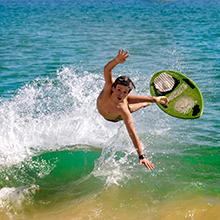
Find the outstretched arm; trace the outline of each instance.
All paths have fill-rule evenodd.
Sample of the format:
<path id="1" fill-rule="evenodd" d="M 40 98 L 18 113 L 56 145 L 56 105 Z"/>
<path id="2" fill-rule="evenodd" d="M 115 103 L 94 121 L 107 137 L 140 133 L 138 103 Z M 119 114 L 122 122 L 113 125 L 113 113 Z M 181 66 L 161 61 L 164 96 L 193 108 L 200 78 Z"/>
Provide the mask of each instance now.
<path id="1" fill-rule="evenodd" d="M 146 165 L 145 166 L 146 168 L 150 170 L 154 169 L 154 164 L 146 158 L 144 156 L 143 148 L 140 140 L 136 132 L 136 130 L 134 124 L 133 119 L 130 112 L 126 110 L 124 110 L 121 115 L 123 119 L 127 129 L 129 135 L 134 145 L 139 156 L 139 160 L 140 164 Z"/>
<path id="2" fill-rule="evenodd" d="M 128 52 L 123 50 L 119 50 L 119 51 L 116 57 L 112 60 L 107 63 L 104 68 L 104 77 L 106 85 L 112 85 L 113 81 L 112 74 L 112 69 L 117 65 L 121 63 L 124 63 L 129 55 L 128 56 Z"/>

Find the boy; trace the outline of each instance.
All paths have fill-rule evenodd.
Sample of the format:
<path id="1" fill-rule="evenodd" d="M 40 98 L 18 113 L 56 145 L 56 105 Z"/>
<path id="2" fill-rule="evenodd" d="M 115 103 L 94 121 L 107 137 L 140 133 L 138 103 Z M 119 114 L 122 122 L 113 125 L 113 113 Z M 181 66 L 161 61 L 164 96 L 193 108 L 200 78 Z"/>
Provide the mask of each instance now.
<path id="1" fill-rule="evenodd" d="M 168 99 L 164 96 L 159 97 L 147 96 L 141 96 L 133 95 L 129 94 L 131 90 L 135 87 L 132 81 L 128 77 L 124 76 L 119 76 L 114 82 L 112 76 L 112 70 L 116 65 L 121 64 L 125 62 L 128 56 L 128 52 L 123 50 L 119 50 L 118 55 L 112 60 L 105 65 L 104 70 L 104 75 L 105 83 L 104 87 L 99 96 L 97 100 L 97 107 L 99 112 L 106 120 L 114 122 L 118 121 L 123 120 L 126 126 L 129 135 L 136 149 L 139 156 L 139 162 L 144 165 L 150 170 L 154 169 L 154 164 L 144 156 L 142 145 L 136 131 L 131 113 L 136 111 L 149 105 L 152 103 L 168 104 Z"/>

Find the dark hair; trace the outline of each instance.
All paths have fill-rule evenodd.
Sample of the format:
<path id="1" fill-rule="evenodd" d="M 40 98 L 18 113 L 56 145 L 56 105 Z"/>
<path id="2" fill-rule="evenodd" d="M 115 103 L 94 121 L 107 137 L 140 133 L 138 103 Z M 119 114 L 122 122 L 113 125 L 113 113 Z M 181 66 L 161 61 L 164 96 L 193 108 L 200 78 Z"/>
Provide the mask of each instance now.
<path id="1" fill-rule="evenodd" d="M 116 87 L 118 84 L 123 85 L 129 87 L 129 93 L 134 87 L 135 89 L 135 86 L 131 79 L 129 77 L 125 76 L 120 76 L 117 78 L 116 79 L 112 85 L 112 87 L 116 88 Z"/>

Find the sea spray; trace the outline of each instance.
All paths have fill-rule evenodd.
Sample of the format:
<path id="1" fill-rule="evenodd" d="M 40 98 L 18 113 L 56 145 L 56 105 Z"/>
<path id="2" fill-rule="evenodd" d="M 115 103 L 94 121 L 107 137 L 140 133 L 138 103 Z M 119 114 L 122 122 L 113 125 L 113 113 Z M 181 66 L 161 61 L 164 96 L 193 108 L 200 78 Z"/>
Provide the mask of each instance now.
<path id="1" fill-rule="evenodd" d="M 0 161 L 2 165 L 12 164 L 21 161 L 25 158 L 31 156 L 33 152 L 37 152 L 44 151 L 49 149 L 56 150 L 67 145 L 85 144 L 95 146 L 103 147 L 117 132 L 117 126 L 110 126 L 98 113 L 96 109 L 96 101 L 102 82 L 97 75 L 87 73 L 79 76 L 74 69 L 68 67 L 59 70 L 55 78 L 38 78 L 19 89 L 16 96 L 11 99 L 2 103 L 0 107 L 1 119 L 0 133 L 1 153 Z"/>
<path id="2" fill-rule="evenodd" d="M 59 69 L 54 77 L 39 77 L 18 90 L 16 94 L 12 99 L 3 101 L 0 106 L 1 127 L 0 132 L 1 154 L 0 158 L 1 166 L 1 187 L 8 187 L 13 191 L 19 189 L 29 189 L 33 185 L 40 190 L 33 191 L 35 203 L 44 203 L 51 204 L 54 195 L 59 194 L 60 188 L 66 188 L 60 198 L 70 195 L 72 200 L 76 199 L 80 196 L 84 196 L 97 190 L 101 190 L 102 180 L 105 187 L 110 187 L 113 185 L 124 185 L 126 181 L 135 177 L 135 171 L 139 172 L 140 167 L 136 153 L 132 143 L 122 122 L 116 123 L 111 123 L 104 120 L 99 114 L 96 108 L 96 99 L 100 92 L 104 84 L 103 73 L 98 74 L 90 73 L 79 68 L 69 66 Z M 156 150 L 152 148 L 152 141 L 150 137 L 161 136 L 165 135 L 169 129 L 169 123 L 166 123 L 162 120 L 157 120 L 160 116 L 160 112 L 153 109 L 146 114 L 141 113 L 140 114 L 135 113 L 134 117 L 138 124 L 137 129 L 143 142 L 143 145 L 149 157 Z M 154 126 L 147 130 L 142 120 L 148 121 L 153 114 Z M 92 150 L 97 148 L 101 150 L 99 154 Z M 139 85 L 139 77 L 135 76 L 134 79 Z M 60 162 L 65 160 L 67 164 L 63 167 Z M 83 164 L 77 164 L 81 156 Z M 78 170 L 83 169 L 81 172 L 82 176 L 80 176 Z M 5 202 L 8 194 L 6 193 L 4 197 Z M 87 147 L 91 154 L 87 154 Z M 143 171 L 147 168 L 141 167 Z M 140 87 L 141 92 L 145 91 Z M 78 187 L 79 182 L 81 187 Z"/>

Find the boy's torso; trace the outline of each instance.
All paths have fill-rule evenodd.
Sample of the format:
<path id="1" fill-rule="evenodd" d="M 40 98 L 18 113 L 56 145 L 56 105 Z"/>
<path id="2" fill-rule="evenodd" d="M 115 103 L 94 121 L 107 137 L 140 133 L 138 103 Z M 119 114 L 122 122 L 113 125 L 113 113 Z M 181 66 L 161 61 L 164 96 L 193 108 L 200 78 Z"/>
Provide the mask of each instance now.
<path id="1" fill-rule="evenodd" d="M 122 108 L 126 105 L 127 107 L 127 99 L 123 100 L 123 102 L 118 103 L 114 103 L 111 99 L 111 94 L 109 97 L 102 91 L 99 96 L 97 100 L 97 108 L 100 114 L 107 120 L 113 121 L 117 121 L 122 120 L 121 116 L 121 112 Z"/>

